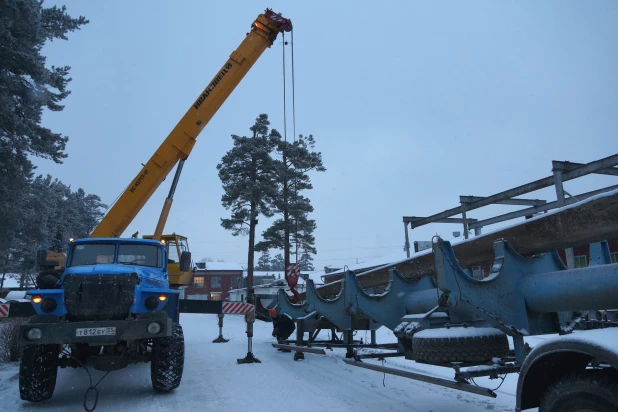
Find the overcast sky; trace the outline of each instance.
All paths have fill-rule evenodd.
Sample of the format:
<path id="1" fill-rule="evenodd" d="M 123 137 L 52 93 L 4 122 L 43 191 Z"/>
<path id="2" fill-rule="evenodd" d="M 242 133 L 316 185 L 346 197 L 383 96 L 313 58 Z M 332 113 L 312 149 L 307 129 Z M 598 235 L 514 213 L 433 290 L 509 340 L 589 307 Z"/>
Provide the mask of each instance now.
<path id="1" fill-rule="evenodd" d="M 589 162 L 618 153 L 618 1 L 585 1 L 325 1 L 297 2 L 277 0 L 199 1 L 46 0 L 44 6 L 65 4 L 71 16 L 84 15 L 91 22 L 64 41 L 55 41 L 43 49 L 50 65 L 70 65 L 72 81 L 64 112 L 44 114 L 44 125 L 69 137 L 68 157 L 62 166 L 35 159 L 39 173 L 49 173 L 76 188 L 97 194 L 109 205 L 130 182 L 247 34 L 254 19 L 268 6 L 294 23 L 296 133 L 313 135 L 328 171 L 312 175 L 314 189 L 308 194 L 316 210 L 316 267 L 337 266 L 386 255 L 405 258 L 402 216 L 427 216 L 458 205 L 460 195 L 486 196 L 551 175 L 551 160 Z M 230 215 L 221 205 L 222 188 L 215 165 L 232 146 L 231 134 L 246 135 L 259 113 L 269 114 L 271 126 L 283 133 L 283 82 L 281 37 L 267 50 L 205 128 L 184 168 L 165 231 L 186 235 L 195 261 L 205 257 L 246 264 L 248 237 L 235 237 L 220 227 L 220 218 Z M 172 178 L 166 180 L 124 233 L 152 234 Z M 565 183 L 566 191 L 576 194 L 618 183 L 614 176 L 590 176 Z M 432 224 L 411 231 L 411 240 L 429 240 L 435 233 L 448 237 L 461 225 Z M 497 205 L 470 212 L 469 217 L 484 218 L 521 208 Z M 525 196 L 555 201 L 555 190 L 548 188 Z M 290 104 L 288 108 L 288 137 L 292 137 Z M 260 219 L 258 233 L 269 227 L 266 219 Z M 287 60 L 288 82 L 291 78 L 291 60 Z"/>

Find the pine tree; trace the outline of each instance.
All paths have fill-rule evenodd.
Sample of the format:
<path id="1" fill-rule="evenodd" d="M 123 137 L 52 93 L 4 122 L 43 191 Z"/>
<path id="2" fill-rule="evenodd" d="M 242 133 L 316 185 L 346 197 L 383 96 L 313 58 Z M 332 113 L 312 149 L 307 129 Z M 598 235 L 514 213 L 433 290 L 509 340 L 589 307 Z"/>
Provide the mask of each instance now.
<path id="1" fill-rule="evenodd" d="M 256 271 L 268 271 L 272 270 L 270 264 L 270 260 L 271 260 L 270 256 L 269 251 L 264 251 L 258 260 L 258 264 L 255 268 Z"/>
<path id="2" fill-rule="evenodd" d="M 232 135 L 234 146 L 223 157 L 221 162 L 217 166 L 224 191 L 222 198 L 222 205 L 228 210 L 232 209 L 230 218 L 221 219 L 221 227 L 231 231 L 234 236 L 249 234 L 247 278 L 248 295 L 252 295 L 253 281 L 255 233 L 255 227 L 258 222 L 258 216 L 273 217 L 272 205 L 277 193 L 273 182 L 277 171 L 273 160 L 270 155 L 280 138 L 279 134 L 275 129 L 269 131 L 269 123 L 267 114 L 260 114 L 251 128 L 252 136 L 248 137 Z"/>
<path id="3" fill-rule="evenodd" d="M 3 0 L 0 4 L 0 95 L 0 134 L 3 152 L 10 151 L 21 156 L 27 153 L 52 160 L 59 163 L 67 156 L 64 152 L 68 138 L 40 125 L 43 108 L 53 111 L 61 111 L 65 107 L 59 104 L 71 93 L 66 87 L 70 81 L 69 74 L 70 66 L 46 68 L 45 63 L 46 59 L 40 52 L 46 41 L 57 39 L 67 40 L 66 34 L 76 30 L 89 22 L 84 17 L 72 18 L 67 14 L 65 7 L 42 8 L 42 1 L 34 0 Z"/>
<path id="4" fill-rule="evenodd" d="M 322 160 L 321 153 L 313 150 L 315 146 L 315 138 L 311 135 L 307 136 L 299 135 L 295 142 L 288 142 L 279 139 L 276 149 L 278 159 L 276 163 L 278 180 L 278 193 L 273 204 L 273 208 L 281 217 L 273 222 L 271 226 L 262 233 L 263 240 L 256 245 L 256 250 L 261 251 L 271 249 L 279 249 L 284 251 L 284 267 L 290 264 L 290 252 L 297 252 L 302 249 L 314 254 L 317 253 L 313 233 L 317 226 L 315 221 L 309 218 L 309 214 L 314 210 L 309 199 L 301 194 L 302 191 L 313 189 L 308 173 L 312 171 L 325 171 Z"/>
<path id="5" fill-rule="evenodd" d="M 303 252 L 300 257 L 299 261 L 301 270 L 306 271 L 315 271 L 315 269 L 312 262 L 313 261 L 313 257 L 309 254 L 307 250 L 303 250 Z"/>
<path id="6" fill-rule="evenodd" d="M 284 271 L 285 269 L 285 265 L 284 258 L 281 254 L 277 254 L 270 262 L 270 266 L 272 271 Z"/>
<path id="7" fill-rule="evenodd" d="M 63 110 L 61 103 L 71 92 L 66 88 L 70 80 L 68 66 L 46 68 L 46 58 L 40 53 L 46 41 L 57 39 L 67 40 L 66 34 L 76 30 L 89 22 L 83 17 L 71 18 L 64 7 L 43 8 L 41 0 L 2 0 L 0 4 L 0 217 L 0 264 L 3 272 L 14 266 L 16 261 L 25 263 L 27 251 L 32 249 L 31 231 L 41 212 L 31 208 L 34 195 L 31 189 L 34 167 L 29 159 L 28 155 L 50 159 L 58 164 L 67 156 L 64 152 L 68 138 L 41 125 L 42 110 L 59 111 Z"/>

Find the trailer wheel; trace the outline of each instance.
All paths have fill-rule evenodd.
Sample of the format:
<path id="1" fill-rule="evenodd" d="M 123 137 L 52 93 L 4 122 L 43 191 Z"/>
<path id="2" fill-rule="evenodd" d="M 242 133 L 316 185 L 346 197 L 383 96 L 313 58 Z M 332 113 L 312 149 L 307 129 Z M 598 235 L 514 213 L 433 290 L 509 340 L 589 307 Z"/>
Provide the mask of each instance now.
<path id="1" fill-rule="evenodd" d="M 33 402 L 37 402 L 46 400 L 52 397 L 55 388 L 58 365 L 59 345 L 46 345 L 23 345 L 22 349 L 20 362 L 19 383 L 20 396 L 22 400 Z"/>
<path id="2" fill-rule="evenodd" d="M 153 389 L 158 392 L 168 392 L 176 388 L 180 385 L 184 367 L 184 339 L 182 326 L 174 321 L 172 336 L 163 338 L 157 338 L 153 340 L 151 364 L 151 378 Z"/>
<path id="3" fill-rule="evenodd" d="M 506 334 L 496 328 L 456 327 L 450 328 L 428 329 L 420 331 L 413 335 L 412 342 L 412 353 L 415 360 L 433 363 L 460 362 L 481 362 L 488 361 L 495 357 L 504 357 L 510 354 L 508 342 Z"/>
<path id="4" fill-rule="evenodd" d="M 587 371 L 570 374 L 562 377 L 556 381 L 547 389 L 540 402 L 539 412 L 575 412 L 579 411 L 594 412 L 613 412 L 618 411 L 618 383 L 616 379 L 616 374 L 610 374 L 604 371 L 595 371 L 587 370 Z"/>

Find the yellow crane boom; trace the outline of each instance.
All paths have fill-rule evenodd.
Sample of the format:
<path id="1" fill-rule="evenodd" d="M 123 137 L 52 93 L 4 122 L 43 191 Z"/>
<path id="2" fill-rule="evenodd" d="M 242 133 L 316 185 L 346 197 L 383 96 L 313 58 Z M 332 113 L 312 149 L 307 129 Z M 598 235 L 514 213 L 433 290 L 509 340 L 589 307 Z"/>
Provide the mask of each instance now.
<path id="1" fill-rule="evenodd" d="M 264 13 L 259 15 L 252 25 L 249 33 L 198 97 L 168 136 L 122 194 L 91 234 L 90 237 L 120 237 L 145 204 L 178 162 L 188 157 L 196 143 L 196 138 L 264 51 L 271 46 L 279 33 L 292 30 L 291 21 L 268 9 Z M 172 200 L 166 200 L 162 215 L 154 238 L 160 238 Z"/>

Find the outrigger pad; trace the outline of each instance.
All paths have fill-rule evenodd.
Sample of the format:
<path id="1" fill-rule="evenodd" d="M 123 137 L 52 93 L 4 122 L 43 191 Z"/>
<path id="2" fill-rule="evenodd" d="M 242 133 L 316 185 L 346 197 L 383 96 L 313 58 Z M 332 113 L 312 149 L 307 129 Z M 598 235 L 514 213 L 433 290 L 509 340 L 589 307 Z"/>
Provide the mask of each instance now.
<path id="1" fill-rule="evenodd" d="M 255 358 L 252 352 L 248 352 L 245 358 L 239 359 L 237 359 L 237 363 L 239 364 L 256 363 L 261 363 L 261 361 L 259 359 Z"/>

